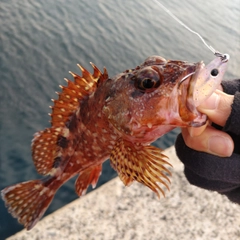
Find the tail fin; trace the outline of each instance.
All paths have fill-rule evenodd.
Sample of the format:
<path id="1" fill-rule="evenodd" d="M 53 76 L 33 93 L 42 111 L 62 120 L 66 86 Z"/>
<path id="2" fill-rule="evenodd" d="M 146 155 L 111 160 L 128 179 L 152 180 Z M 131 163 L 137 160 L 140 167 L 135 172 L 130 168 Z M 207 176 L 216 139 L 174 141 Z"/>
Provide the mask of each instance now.
<path id="1" fill-rule="evenodd" d="M 32 180 L 7 187 L 1 191 L 2 199 L 4 200 L 5 204 L 12 216 L 18 219 L 19 223 L 23 224 L 26 229 L 29 230 L 35 226 L 35 225 L 43 215 L 51 202 L 55 193 L 50 188 L 43 186 L 43 181 L 39 180 Z"/>

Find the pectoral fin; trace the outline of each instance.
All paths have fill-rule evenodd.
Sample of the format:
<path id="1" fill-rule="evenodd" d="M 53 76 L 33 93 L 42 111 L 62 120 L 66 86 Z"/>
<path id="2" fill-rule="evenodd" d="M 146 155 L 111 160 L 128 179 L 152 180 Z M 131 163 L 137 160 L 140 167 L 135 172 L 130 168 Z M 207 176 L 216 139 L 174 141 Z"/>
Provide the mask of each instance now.
<path id="1" fill-rule="evenodd" d="M 129 185 L 135 180 L 145 185 L 157 194 L 159 198 L 161 192 L 163 196 L 165 196 L 164 191 L 157 183 L 161 183 L 169 190 L 168 183 L 169 185 L 170 181 L 166 174 L 171 175 L 170 171 L 163 164 L 167 164 L 171 166 L 172 165 L 163 159 L 167 157 L 161 153 L 161 150 L 153 146 L 149 146 L 137 145 L 123 139 L 119 139 L 111 153 L 110 160 L 112 167 L 117 171 L 120 178 L 125 185 Z"/>

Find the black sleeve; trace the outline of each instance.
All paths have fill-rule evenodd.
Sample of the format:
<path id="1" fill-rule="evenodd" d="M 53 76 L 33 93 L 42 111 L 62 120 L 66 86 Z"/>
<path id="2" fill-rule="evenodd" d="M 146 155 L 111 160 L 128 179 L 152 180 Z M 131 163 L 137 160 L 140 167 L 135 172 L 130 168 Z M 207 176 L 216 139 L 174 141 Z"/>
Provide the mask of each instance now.
<path id="1" fill-rule="evenodd" d="M 236 92 L 234 96 L 234 101 L 233 101 L 231 113 L 228 119 L 227 120 L 226 125 L 224 127 L 224 131 L 234 133 L 236 135 L 240 135 L 240 92 Z"/>
<path id="2" fill-rule="evenodd" d="M 181 133 L 177 138 L 175 145 L 177 154 L 179 158 L 183 163 L 185 168 L 184 171 L 186 177 L 190 183 L 199 187 L 209 190 L 216 191 L 227 196 L 232 201 L 240 204 L 240 134 L 240 80 L 234 80 L 232 81 L 223 81 L 222 84 L 224 91 L 229 94 L 234 94 L 234 101 L 232 105 L 232 110 L 224 128 L 220 128 L 219 126 L 213 125 L 217 128 L 228 133 L 232 138 L 234 142 L 235 147 L 232 156 L 224 158 L 215 156 L 207 153 L 196 151 L 186 146 Z"/>
<path id="3" fill-rule="evenodd" d="M 232 110 L 230 115 L 225 125 L 222 130 L 226 132 L 231 136 L 233 140 L 235 145 L 234 152 L 240 154 L 240 128 L 240 79 L 235 79 L 237 80 L 223 81 L 222 83 L 223 89 L 226 93 L 234 95 L 234 100 L 232 106 Z"/>
<path id="4" fill-rule="evenodd" d="M 227 196 L 232 201 L 240 204 L 240 154 L 233 153 L 231 157 L 227 157 L 225 158 L 212 155 L 207 153 L 201 152 L 196 151 L 186 146 L 181 133 L 177 138 L 175 146 L 178 157 L 183 162 L 184 166 L 184 172 L 187 179 L 190 183 L 196 186 L 209 190 L 218 192 Z"/>
<path id="5" fill-rule="evenodd" d="M 228 94 L 234 95 L 236 92 L 240 91 L 240 79 L 235 79 L 237 80 L 223 80 L 221 84 L 223 88 L 223 91 Z"/>

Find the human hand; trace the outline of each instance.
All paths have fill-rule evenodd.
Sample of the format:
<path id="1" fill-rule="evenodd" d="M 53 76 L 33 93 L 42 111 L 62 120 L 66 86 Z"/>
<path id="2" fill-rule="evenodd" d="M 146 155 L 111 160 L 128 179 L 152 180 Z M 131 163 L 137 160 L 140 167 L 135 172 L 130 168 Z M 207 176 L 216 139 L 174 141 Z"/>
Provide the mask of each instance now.
<path id="1" fill-rule="evenodd" d="M 234 86 L 236 91 L 235 96 L 226 94 L 218 90 L 202 104 L 199 106 L 198 110 L 208 116 L 210 122 L 199 128 L 192 128 L 182 129 L 182 134 L 178 135 L 175 145 L 177 155 L 184 165 L 184 172 L 186 177 L 191 184 L 209 190 L 216 191 L 227 196 L 233 202 L 240 204 L 240 151 L 238 147 L 240 143 L 240 120 L 239 116 L 240 102 L 240 92 L 238 91 L 240 84 L 240 80 L 238 80 L 224 84 L 230 86 L 231 94 L 234 94 Z M 211 125 L 211 122 L 224 127 L 222 131 L 218 130 Z M 228 131 L 229 135 L 224 131 Z"/>
<path id="2" fill-rule="evenodd" d="M 232 138 L 228 134 L 213 127 L 209 124 L 212 122 L 220 126 L 224 126 L 231 112 L 231 106 L 233 102 L 234 95 L 229 95 L 221 91 L 221 90 L 217 90 L 203 103 L 198 107 L 199 111 L 207 115 L 209 120 L 204 126 L 197 128 L 191 127 L 182 129 L 182 135 L 185 142 L 188 147 L 198 151 L 204 152 L 223 157 L 227 157 L 231 155 L 234 148 L 234 144 Z"/>

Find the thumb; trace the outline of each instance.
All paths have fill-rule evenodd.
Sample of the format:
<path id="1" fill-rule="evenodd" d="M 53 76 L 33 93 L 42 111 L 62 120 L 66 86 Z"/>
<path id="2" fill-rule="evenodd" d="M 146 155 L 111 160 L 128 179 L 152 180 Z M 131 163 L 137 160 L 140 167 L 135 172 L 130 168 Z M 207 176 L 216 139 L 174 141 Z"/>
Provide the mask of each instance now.
<path id="1" fill-rule="evenodd" d="M 216 90 L 211 96 L 198 107 L 198 110 L 202 113 L 206 114 L 210 120 L 218 125 L 223 126 L 224 126 L 231 112 L 231 106 L 233 102 L 234 96 L 235 95 L 229 95 L 219 90 Z"/>

